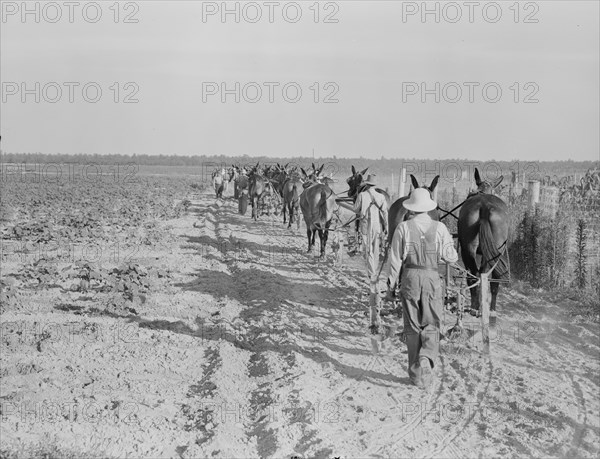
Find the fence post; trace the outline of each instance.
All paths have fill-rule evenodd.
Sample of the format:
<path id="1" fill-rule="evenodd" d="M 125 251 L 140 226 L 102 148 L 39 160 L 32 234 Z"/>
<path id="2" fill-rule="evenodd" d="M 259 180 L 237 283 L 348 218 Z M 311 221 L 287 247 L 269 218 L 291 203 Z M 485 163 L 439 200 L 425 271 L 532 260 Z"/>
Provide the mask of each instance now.
<path id="1" fill-rule="evenodd" d="M 540 200 L 540 182 L 537 180 L 529 180 L 529 186 L 528 190 L 529 194 L 529 204 L 528 206 L 530 210 L 534 210 L 537 204 Z"/>
<path id="2" fill-rule="evenodd" d="M 514 199 L 515 195 L 517 194 L 516 189 L 517 180 L 516 173 L 517 172 L 513 171 L 511 173 L 511 180 L 509 188 L 509 196 L 511 200 Z"/>
<path id="3" fill-rule="evenodd" d="M 548 186 L 546 187 L 542 187 L 541 192 L 541 200 L 543 208 L 543 211 L 551 217 L 555 218 L 558 210 L 559 198 L 559 191 L 557 187 L 553 186 Z"/>
<path id="4" fill-rule="evenodd" d="M 456 185 L 457 179 L 456 172 L 453 173 L 452 186 L 452 199 L 451 197 L 452 206 L 453 208 L 456 204 L 456 196 L 457 198 Z"/>
<path id="5" fill-rule="evenodd" d="M 398 198 L 403 197 L 405 196 L 406 182 L 406 168 L 402 167 L 401 173 L 398 186 Z"/>

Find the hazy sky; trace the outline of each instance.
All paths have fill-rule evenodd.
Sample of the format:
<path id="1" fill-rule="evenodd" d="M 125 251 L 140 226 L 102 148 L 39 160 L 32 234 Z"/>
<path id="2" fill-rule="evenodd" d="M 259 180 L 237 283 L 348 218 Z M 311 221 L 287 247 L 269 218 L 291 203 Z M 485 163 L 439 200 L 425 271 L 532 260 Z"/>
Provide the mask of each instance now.
<path id="1" fill-rule="evenodd" d="M 276 2 L 271 24 L 268 3 L 226 2 L 230 9 L 240 8 L 239 24 L 234 15 L 202 15 L 221 8 L 221 2 L 155 1 L 121 2 L 116 24 L 114 1 L 100 2 L 102 18 L 92 23 L 97 12 L 84 1 L 74 8 L 71 24 L 68 5 L 56 1 L 62 15 L 54 24 L 58 9 L 28 1 L 28 8 L 40 10 L 39 24 L 34 13 L 21 17 L 22 2 L 2 2 L 1 55 L 2 104 L 0 114 L 2 149 L 9 152 L 163 154 L 239 154 L 277 156 L 311 155 L 336 156 L 393 157 L 546 160 L 599 160 L 599 54 L 599 1 L 553 1 L 523 2 L 515 9 L 514 1 L 498 2 L 502 16 L 494 23 L 498 10 L 487 1 L 473 7 L 472 23 L 465 1 L 446 8 L 444 3 L 428 2 L 429 9 L 440 8 L 439 24 L 433 14 L 421 18 L 421 2 L 357 1 L 322 2 L 316 9 L 313 1 L 297 2 L 303 17 L 292 23 L 298 10 L 288 2 Z M 222 103 L 221 94 L 209 95 L 205 89 L 220 89 L 221 83 L 234 90 Z M 103 91 L 96 104 L 85 100 L 81 88 L 88 83 L 88 101 L 96 97 L 95 86 Z M 421 82 L 434 91 L 421 101 Z M 136 90 L 137 103 L 123 103 L 123 98 Z M 235 102 L 235 83 L 240 82 L 240 103 Z M 22 100 L 22 82 L 33 91 Z M 80 84 L 72 87 L 74 101 L 69 103 L 69 82 Z M 262 87 L 262 97 L 252 104 L 257 87 Z M 323 98 L 333 93 L 337 103 L 324 103 Z M 252 22 L 259 6 L 263 14 L 256 24 Z M 35 83 L 41 83 L 36 104 Z M 123 22 L 128 14 L 138 23 Z M 273 102 L 269 103 L 269 83 L 273 91 Z M 523 103 L 525 99 L 538 99 L 538 103 Z M 292 103 L 299 87 L 303 93 Z M 436 104 L 435 83 L 440 83 Z M 339 22 L 324 23 L 326 16 Z M 288 82 L 286 98 L 281 90 Z M 462 17 L 454 21 L 459 7 Z"/>

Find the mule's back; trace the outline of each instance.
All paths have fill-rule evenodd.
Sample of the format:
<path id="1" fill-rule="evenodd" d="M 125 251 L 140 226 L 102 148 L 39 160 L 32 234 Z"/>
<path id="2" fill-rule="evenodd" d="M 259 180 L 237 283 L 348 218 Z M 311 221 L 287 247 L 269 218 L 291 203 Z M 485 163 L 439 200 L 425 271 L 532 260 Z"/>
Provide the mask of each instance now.
<path id="1" fill-rule="evenodd" d="M 300 197 L 300 205 L 307 227 L 312 229 L 325 228 L 325 224 L 333 218 L 333 212 L 335 208 L 335 195 L 331 189 L 326 185 L 318 183 L 305 188 Z"/>
<path id="2" fill-rule="evenodd" d="M 265 181 L 263 176 L 257 175 L 253 175 L 249 181 L 249 192 L 250 196 L 260 196 L 265 189 Z"/>
<path id="3" fill-rule="evenodd" d="M 507 250 L 509 227 L 509 220 L 508 207 L 504 201 L 498 197 L 491 194 L 479 193 L 470 196 L 461 207 L 458 220 L 458 231 L 459 241 L 464 258 L 476 252 L 482 255 L 481 269 L 485 270 L 494 265 L 500 255 L 504 253 L 501 260 L 497 265 L 495 273 L 499 278 L 508 275 Z"/>
<path id="4" fill-rule="evenodd" d="M 298 198 L 302 190 L 302 181 L 298 178 L 288 178 L 283 185 L 282 193 L 283 197 L 286 202 L 292 202 Z M 294 185 L 296 188 L 296 196 L 294 196 Z"/>
<path id="5" fill-rule="evenodd" d="M 508 206 L 503 200 L 496 196 L 489 194 L 480 193 L 470 195 L 461 207 L 459 214 L 458 223 L 459 239 L 461 243 L 468 243 L 476 235 L 479 228 L 479 223 L 481 218 L 485 218 L 493 224 L 493 231 L 498 232 L 502 232 L 503 235 L 508 233 Z M 506 220 L 506 225 L 502 224 Z"/>
<path id="6" fill-rule="evenodd" d="M 239 190 L 249 189 L 248 188 L 248 177 L 243 175 L 240 175 L 237 180 Z"/>

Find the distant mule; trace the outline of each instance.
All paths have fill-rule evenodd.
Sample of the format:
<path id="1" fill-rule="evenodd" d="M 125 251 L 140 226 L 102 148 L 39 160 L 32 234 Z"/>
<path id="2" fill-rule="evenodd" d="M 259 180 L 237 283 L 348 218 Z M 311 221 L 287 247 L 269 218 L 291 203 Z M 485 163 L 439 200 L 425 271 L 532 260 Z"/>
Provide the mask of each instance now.
<path id="1" fill-rule="evenodd" d="M 326 246 L 329 230 L 336 206 L 336 196 L 328 186 L 323 184 L 308 181 L 304 183 L 305 188 L 300 197 L 300 207 L 302 211 L 307 229 L 308 244 L 308 248 L 307 252 L 311 252 L 315 242 L 316 232 L 319 232 L 320 246 L 320 258 L 325 255 Z M 306 172 L 302 169 L 304 176 L 308 179 Z"/>
<path id="2" fill-rule="evenodd" d="M 248 177 L 244 175 L 240 175 L 237 180 L 236 187 L 238 198 L 238 210 L 241 215 L 245 215 L 246 214 L 249 198 L 248 181 L 249 183 Z"/>
<path id="3" fill-rule="evenodd" d="M 289 213 L 289 221 L 288 228 L 291 228 L 292 223 L 296 222 L 297 228 L 298 230 L 300 226 L 300 218 L 299 214 L 300 208 L 300 194 L 302 191 L 302 182 L 297 175 L 293 175 L 284 182 L 282 189 L 283 199 L 283 222 L 286 223 L 286 213 Z"/>
<path id="4" fill-rule="evenodd" d="M 257 220 L 259 216 L 259 206 L 261 198 L 266 189 L 266 179 L 261 175 L 257 173 L 252 173 L 249 179 L 249 199 L 251 203 L 252 209 L 252 219 Z"/>

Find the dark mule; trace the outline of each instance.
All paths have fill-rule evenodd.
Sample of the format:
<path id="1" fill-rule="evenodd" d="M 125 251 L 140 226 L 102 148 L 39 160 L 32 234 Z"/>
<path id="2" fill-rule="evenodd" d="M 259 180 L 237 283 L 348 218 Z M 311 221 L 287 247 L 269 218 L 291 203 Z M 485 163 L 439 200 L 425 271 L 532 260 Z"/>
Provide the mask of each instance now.
<path id="1" fill-rule="evenodd" d="M 280 197 L 283 197 L 283 188 L 285 183 L 289 177 L 290 173 L 288 169 L 288 164 L 282 166 L 278 163 L 276 168 L 270 173 L 269 179 L 273 185 L 274 189 Z"/>
<path id="2" fill-rule="evenodd" d="M 368 167 L 358 173 L 353 165 L 351 167 L 352 175 L 347 180 L 347 184 L 349 185 L 348 196 L 352 198 L 354 203 L 356 201 L 358 194 L 360 188 L 363 181 L 363 178 L 367 171 Z"/>
<path id="3" fill-rule="evenodd" d="M 352 171 L 353 175 L 349 177 L 346 181 L 349 186 L 348 195 L 352 199 L 355 203 L 359 193 L 363 191 L 363 178 L 368 168 L 358 173 L 352 165 Z M 383 189 L 375 186 L 374 190 L 379 193 L 383 194 L 389 202 L 390 198 L 389 194 Z M 333 179 L 325 178 L 322 183 L 328 183 L 327 180 L 333 181 Z"/>
<path id="4" fill-rule="evenodd" d="M 308 186 L 304 183 L 305 188 L 300 197 L 300 207 L 302 211 L 307 228 L 308 244 L 308 248 L 307 252 L 310 252 L 314 246 L 316 233 L 318 230 L 320 241 L 320 257 L 324 257 L 329 230 L 336 206 L 336 197 L 332 190 L 326 185 L 314 182 Z"/>
<path id="5" fill-rule="evenodd" d="M 241 215 L 245 215 L 247 209 L 249 197 L 248 182 L 249 182 L 248 177 L 244 175 L 240 175 L 237 180 L 236 187 L 237 192 L 238 196 L 238 210 Z"/>
<path id="6" fill-rule="evenodd" d="M 249 181 L 248 193 L 252 208 L 252 218 L 257 221 L 259 214 L 259 205 L 263 194 L 266 190 L 266 180 L 263 176 L 253 172 L 250 176 Z"/>
<path id="7" fill-rule="evenodd" d="M 284 183 L 282 188 L 283 200 L 283 215 L 284 225 L 286 222 L 286 212 L 289 212 L 289 221 L 288 228 L 291 228 L 292 223 L 296 222 L 298 230 L 300 225 L 299 207 L 300 203 L 300 193 L 302 189 L 302 182 L 297 175 L 291 175 Z"/>
<path id="8" fill-rule="evenodd" d="M 474 277 L 469 276 L 468 285 L 474 284 L 480 272 L 487 272 L 495 266 L 491 277 L 490 288 L 492 297 L 490 310 L 496 311 L 496 299 L 499 288 L 499 283 L 492 280 L 503 280 L 509 277 L 508 243 L 509 221 L 508 208 L 505 202 L 498 197 L 491 194 L 503 179 L 502 175 L 492 184 L 480 178 L 479 171 L 475 168 L 475 180 L 478 188 L 476 192 L 470 194 L 461 207 L 458 220 L 458 236 L 462 259 L 466 268 Z M 471 295 L 471 307 L 479 310 L 478 287 L 474 287 L 470 289 Z M 478 267 L 477 254 L 481 254 L 481 262 Z"/>
<path id="9" fill-rule="evenodd" d="M 397 199 L 391 206 L 388 211 L 388 246 L 391 245 L 393 235 L 398 225 L 404 221 L 408 220 L 411 214 L 403 205 L 403 202 L 407 200 L 410 196 L 410 192 L 409 195 Z M 424 185 L 421 187 L 428 190 L 433 198 L 435 194 L 435 189 L 437 186 L 439 179 L 439 174 L 433 180 L 429 186 Z M 438 221 L 439 219 L 439 214 L 437 208 L 427 213 L 433 220 Z M 413 188 L 415 189 L 420 187 L 416 178 L 412 174 L 410 175 Z"/>

